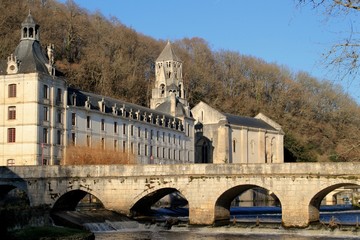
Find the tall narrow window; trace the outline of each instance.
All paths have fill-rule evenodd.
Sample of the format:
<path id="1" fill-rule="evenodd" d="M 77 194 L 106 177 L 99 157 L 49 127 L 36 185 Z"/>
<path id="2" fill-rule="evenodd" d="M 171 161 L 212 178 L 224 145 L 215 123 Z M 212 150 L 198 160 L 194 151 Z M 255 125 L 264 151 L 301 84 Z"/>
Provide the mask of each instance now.
<path id="1" fill-rule="evenodd" d="M 44 122 L 45 121 L 49 121 L 49 114 L 48 107 L 44 107 L 43 110 L 44 117 L 43 115 Z"/>
<path id="2" fill-rule="evenodd" d="M 61 145 L 61 144 L 62 140 L 61 142 L 62 138 L 61 131 L 59 130 L 57 130 L 57 143 L 56 141 L 57 145 Z"/>
<path id="3" fill-rule="evenodd" d="M 103 119 L 101 119 L 101 130 L 104 131 L 105 129 L 105 120 Z"/>
<path id="4" fill-rule="evenodd" d="M 133 129 L 134 131 L 134 126 L 132 124 L 130 127 L 130 134 L 132 137 L 134 132 Z"/>
<path id="5" fill-rule="evenodd" d="M 44 99 L 48 99 L 49 97 L 49 89 L 47 85 L 43 85 L 43 97 Z"/>
<path id="6" fill-rule="evenodd" d="M 87 123 L 86 126 L 88 127 L 86 128 L 91 128 L 91 117 L 89 116 L 88 115 L 86 119 Z"/>
<path id="7" fill-rule="evenodd" d="M 91 139 L 90 135 L 87 135 L 86 138 L 86 143 L 87 147 L 90 147 L 91 145 Z"/>
<path id="8" fill-rule="evenodd" d="M 233 151 L 235 154 L 236 150 L 236 142 L 237 141 L 233 140 Z"/>
<path id="9" fill-rule="evenodd" d="M 8 128 L 8 143 L 12 143 L 16 141 L 16 129 L 14 128 Z"/>
<path id="10" fill-rule="evenodd" d="M 73 126 L 77 125 L 76 124 L 76 113 L 72 113 L 71 118 L 72 127 Z"/>
<path id="11" fill-rule="evenodd" d="M 105 139 L 103 138 L 101 138 L 101 147 L 103 151 L 105 148 Z"/>
<path id="12" fill-rule="evenodd" d="M 147 139 L 148 135 L 147 137 L 148 133 L 147 135 L 147 129 L 145 127 L 145 139 Z"/>
<path id="13" fill-rule="evenodd" d="M 153 139 L 153 130 L 151 130 L 150 133 L 150 139 Z"/>
<path id="14" fill-rule="evenodd" d="M 12 106 L 8 107 L 8 118 L 9 120 L 13 120 L 16 119 L 16 108 L 15 106 Z"/>
<path id="15" fill-rule="evenodd" d="M 145 152 L 145 156 L 149 155 L 148 154 L 148 146 L 146 144 L 144 147 Z"/>
<path id="16" fill-rule="evenodd" d="M 117 133 L 119 131 L 117 130 L 118 128 L 117 122 L 114 122 L 114 133 Z"/>
<path id="17" fill-rule="evenodd" d="M 58 123 L 62 123 L 62 113 L 59 109 L 57 112 L 57 121 Z"/>
<path id="18" fill-rule="evenodd" d="M 117 140 L 114 140 L 114 151 L 117 151 L 118 147 L 118 145 L 117 147 L 118 143 Z"/>
<path id="19" fill-rule="evenodd" d="M 122 144 L 122 149 L 124 153 L 126 149 L 126 141 L 123 141 Z"/>
<path id="20" fill-rule="evenodd" d="M 75 133 L 72 133 L 71 136 L 71 143 L 74 147 L 76 144 L 76 137 Z"/>
<path id="21" fill-rule="evenodd" d="M 56 101 L 57 103 L 61 103 L 62 101 L 62 90 L 58 88 L 57 90 Z"/>
<path id="22" fill-rule="evenodd" d="M 131 154 L 135 153 L 134 152 L 134 147 L 132 141 L 130 147 Z"/>
<path id="23" fill-rule="evenodd" d="M 8 87 L 8 96 L 9 98 L 14 97 L 16 97 L 17 93 L 17 85 L 15 84 L 9 84 Z"/>
<path id="24" fill-rule="evenodd" d="M 138 155 L 142 154 L 141 153 L 141 145 L 142 144 L 138 143 Z"/>
<path id="25" fill-rule="evenodd" d="M 123 127 L 123 133 L 125 136 L 126 132 L 126 124 L 124 122 Z"/>
<path id="26" fill-rule="evenodd" d="M 45 128 L 43 130 L 43 143 L 44 143 L 48 144 L 48 130 L 49 129 Z"/>
<path id="27" fill-rule="evenodd" d="M 141 129 L 142 128 L 138 127 L 138 136 L 140 139 L 141 135 Z"/>

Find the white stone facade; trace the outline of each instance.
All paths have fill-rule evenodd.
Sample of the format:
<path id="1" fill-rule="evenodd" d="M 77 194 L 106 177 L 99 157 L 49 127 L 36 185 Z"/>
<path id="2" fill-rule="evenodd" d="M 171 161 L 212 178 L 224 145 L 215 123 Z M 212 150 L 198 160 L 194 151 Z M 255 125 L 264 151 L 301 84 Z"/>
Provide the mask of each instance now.
<path id="1" fill-rule="evenodd" d="M 201 102 L 191 110 L 187 101 L 182 75 L 182 62 L 175 54 L 169 41 L 155 63 L 155 71 L 156 77 L 149 108 L 68 87 L 64 78 L 60 77 L 54 66 L 53 44 L 48 46 L 46 55 L 39 42 L 39 27 L 30 14 L 21 25 L 21 40 L 15 51 L 6 62 L 0 60 L 0 110 L 2 114 L 0 121 L 0 165 L 58 165 L 66 154 L 66 150 L 69 145 L 96 147 L 100 146 L 105 149 L 128 152 L 136 156 L 137 163 L 144 164 L 154 163 L 161 164 L 186 163 L 283 163 L 283 133 L 280 126 L 260 113 L 256 118 L 245 118 L 222 113 Z"/>

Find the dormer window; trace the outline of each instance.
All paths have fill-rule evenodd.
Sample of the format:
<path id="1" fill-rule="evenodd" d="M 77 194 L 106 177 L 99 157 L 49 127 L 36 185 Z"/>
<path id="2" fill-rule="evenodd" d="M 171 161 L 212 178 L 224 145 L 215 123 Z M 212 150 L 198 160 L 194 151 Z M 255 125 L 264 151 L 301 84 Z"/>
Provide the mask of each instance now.
<path id="1" fill-rule="evenodd" d="M 76 106 L 76 95 L 74 92 L 71 97 L 71 102 L 73 106 Z"/>

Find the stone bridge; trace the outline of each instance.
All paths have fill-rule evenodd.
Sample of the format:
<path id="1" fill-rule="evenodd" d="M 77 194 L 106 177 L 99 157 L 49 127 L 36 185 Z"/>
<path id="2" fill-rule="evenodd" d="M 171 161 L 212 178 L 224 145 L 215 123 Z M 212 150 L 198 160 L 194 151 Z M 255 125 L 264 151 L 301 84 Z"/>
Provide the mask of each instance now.
<path id="1" fill-rule="evenodd" d="M 277 197 L 281 205 L 282 213 L 282 222 L 285 227 L 306 227 L 311 222 L 319 220 L 319 208 L 321 200 L 331 191 L 341 186 L 360 185 L 360 163 L 284 163 L 282 164 L 190 164 L 168 165 L 100 165 L 78 166 L 34 166 L 0 167 L 0 195 L 6 194 L 12 189 L 17 188 L 26 192 L 32 206 L 47 204 L 54 209 L 73 210 L 80 200 L 88 193 L 92 194 L 102 202 L 105 208 L 129 215 L 135 212 L 140 212 L 150 208 L 157 201 L 168 194 L 177 191 L 185 197 L 189 204 L 189 224 L 210 225 L 217 221 L 230 220 L 230 203 L 237 196 L 249 189 L 256 187 L 260 187 L 268 190 Z"/>

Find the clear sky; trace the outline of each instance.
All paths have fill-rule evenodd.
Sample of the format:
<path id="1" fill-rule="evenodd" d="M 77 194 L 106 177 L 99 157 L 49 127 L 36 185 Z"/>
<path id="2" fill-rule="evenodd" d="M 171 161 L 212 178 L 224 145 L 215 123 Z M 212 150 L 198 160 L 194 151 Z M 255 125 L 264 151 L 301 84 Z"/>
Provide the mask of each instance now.
<path id="1" fill-rule="evenodd" d="M 153 1 L 143 0 L 74 0 L 79 6 L 86 9 L 91 13 L 97 11 L 101 12 L 106 17 L 115 16 L 125 25 L 139 32 L 157 39 L 170 40 L 176 40 L 186 37 L 201 37 L 207 41 L 212 50 L 230 50 L 263 59 L 268 62 L 286 66 L 293 71 L 305 71 L 320 79 L 326 79 L 337 82 L 335 74 L 330 72 L 321 64 L 322 54 L 329 50 L 331 45 L 348 36 L 346 32 L 354 22 L 353 19 L 340 17 L 335 19 L 326 20 L 326 16 L 323 11 L 314 9 L 310 6 L 298 8 L 296 0 L 259 0 L 255 1 L 243 0 L 160 0 Z M 351 80 L 344 80 L 340 82 L 346 92 L 350 93 L 360 104 L 360 79 Z"/>

